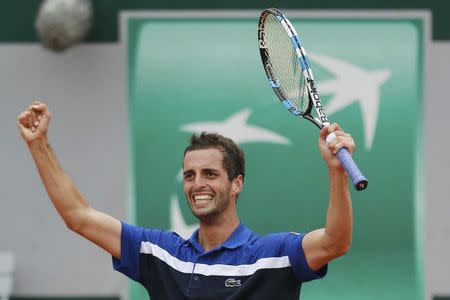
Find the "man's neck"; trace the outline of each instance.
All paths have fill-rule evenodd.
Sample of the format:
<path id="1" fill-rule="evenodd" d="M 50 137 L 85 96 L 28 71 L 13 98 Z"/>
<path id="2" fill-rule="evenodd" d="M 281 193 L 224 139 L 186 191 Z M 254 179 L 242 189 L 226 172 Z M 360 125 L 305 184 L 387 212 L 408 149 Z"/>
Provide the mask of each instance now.
<path id="1" fill-rule="evenodd" d="M 239 219 L 237 217 L 231 218 L 223 222 L 219 222 L 209 223 L 200 222 L 200 227 L 198 235 L 198 240 L 202 247 L 207 252 L 223 244 L 232 234 L 239 225 L 240 223 Z"/>

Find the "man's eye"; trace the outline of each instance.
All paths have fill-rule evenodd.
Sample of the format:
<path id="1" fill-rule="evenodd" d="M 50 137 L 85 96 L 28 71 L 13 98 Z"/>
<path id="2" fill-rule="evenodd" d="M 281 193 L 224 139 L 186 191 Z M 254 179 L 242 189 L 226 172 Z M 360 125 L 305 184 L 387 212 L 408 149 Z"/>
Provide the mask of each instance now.
<path id="1" fill-rule="evenodd" d="M 209 177 L 214 177 L 215 176 L 215 172 L 209 171 L 205 174 Z"/>
<path id="2" fill-rule="evenodd" d="M 185 174 L 184 177 L 185 180 L 188 180 L 192 178 L 194 176 L 191 174 Z"/>

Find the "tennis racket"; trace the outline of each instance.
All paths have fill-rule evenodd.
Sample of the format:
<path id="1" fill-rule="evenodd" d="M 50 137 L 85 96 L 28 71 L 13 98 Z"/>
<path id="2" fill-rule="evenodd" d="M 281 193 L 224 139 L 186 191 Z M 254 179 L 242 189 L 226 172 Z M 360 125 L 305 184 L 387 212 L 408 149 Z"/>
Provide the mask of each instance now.
<path id="1" fill-rule="evenodd" d="M 259 47 L 263 65 L 270 84 L 276 94 L 281 102 L 290 112 L 296 116 L 302 117 L 312 122 L 320 129 L 330 124 L 320 98 L 306 54 L 299 37 L 290 21 L 278 10 L 274 8 L 263 10 L 259 18 L 258 35 Z M 363 190 L 367 187 L 368 182 L 357 166 L 346 148 L 342 148 L 335 154 L 348 174 L 356 190 Z M 334 133 L 330 133 L 327 138 L 327 143 L 331 143 L 336 137 Z"/>

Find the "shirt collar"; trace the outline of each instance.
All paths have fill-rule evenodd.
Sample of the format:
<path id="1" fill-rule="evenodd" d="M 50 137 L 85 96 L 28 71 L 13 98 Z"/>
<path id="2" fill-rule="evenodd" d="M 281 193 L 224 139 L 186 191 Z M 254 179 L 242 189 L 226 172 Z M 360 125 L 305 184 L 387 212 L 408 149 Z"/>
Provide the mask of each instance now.
<path id="1" fill-rule="evenodd" d="M 229 249 L 234 249 L 245 244 L 251 237 L 252 231 L 241 222 L 231 235 L 221 246 L 221 247 Z M 201 252 L 205 252 L 202 247 L 198 241 L 198 234 L 199 230 L 198 228 L 186 242 L 190 244 L 194 247 Z"/>
<path id="2" fill-rule="evenodd" d="M 233 249 L 243 245 L 249 240 L 252 233 L 251 230 L 242 223 L 239 224 L 239 225 L 231 235 L 222 245 L 222 247 L 230 249 Z"/>

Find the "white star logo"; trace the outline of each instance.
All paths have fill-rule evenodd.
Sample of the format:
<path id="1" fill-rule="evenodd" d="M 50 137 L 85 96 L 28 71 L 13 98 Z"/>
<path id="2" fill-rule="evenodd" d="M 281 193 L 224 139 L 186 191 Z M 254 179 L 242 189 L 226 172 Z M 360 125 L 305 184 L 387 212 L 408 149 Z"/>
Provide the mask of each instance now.
<path id="1" fill-rule="evenodd" d="M 381 85 L 391 76 L 391 71 L 386 69 L 368 71 L 348 62 L 321 54 L 314 54 L 312 53 L 308 55 L 313 61 L 321 65 L 335 76 L 335 79 L 318 82 L 319 93 L 324 94 L 332 94 L 332 97 L 326 106 L 327 113 L 331 114 L 344 108 L 355 102 L 359 102 L 362 112 L 365 136 L 365 148 L 370 151 L 375 136 L 379 107 Z"/>

